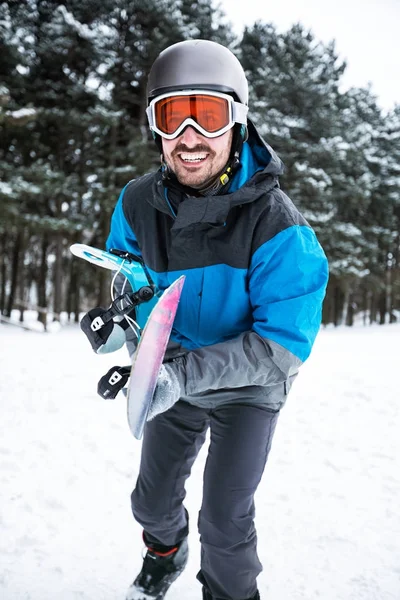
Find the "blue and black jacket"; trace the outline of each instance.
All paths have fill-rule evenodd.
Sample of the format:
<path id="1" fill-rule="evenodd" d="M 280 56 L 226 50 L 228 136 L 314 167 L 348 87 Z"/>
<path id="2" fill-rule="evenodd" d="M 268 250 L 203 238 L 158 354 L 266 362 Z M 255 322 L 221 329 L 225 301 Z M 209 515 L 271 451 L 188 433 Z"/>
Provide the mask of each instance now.
<path id="1" fill-rule="evenodd" d="M 157 287 L 163 290 L 183 273 L 186 277 L 167 356 L 174 359 L 185 393 L 184 399 L 196 405 L 209 406 L 232 401 L 268 404 L 274 411 L 282 406 L 291 383 L 299 368 L 309 355 L 320 326 L 322 305 L 328 278 L 327 260 L 313 230 L 285 193 L 280 189 L 278 178 L 283 170 L 281 161 L 249 122 L 249 137 L 240 154 L 241 167 L 235 175 L 227 192 L 214 196 L 191 197 L 177 186 L 170 186 L 160 170 L 132 181 L 123 189 L 113 215 L 107 246 L 127 250 L 141 255 Z"/>

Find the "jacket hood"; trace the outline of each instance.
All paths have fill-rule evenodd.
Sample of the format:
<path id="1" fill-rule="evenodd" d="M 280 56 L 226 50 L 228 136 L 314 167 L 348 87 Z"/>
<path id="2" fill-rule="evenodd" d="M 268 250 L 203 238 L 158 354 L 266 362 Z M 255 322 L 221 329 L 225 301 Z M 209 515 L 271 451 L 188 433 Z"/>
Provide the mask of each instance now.
<path id="1" fill-rule="evenodd" d="M 231 193 L 241 187 L 257 173 L 261 172 L 265 175 L 272 175 L 277 177 L 283 174 L 284 170 L 284 164 L 269 144 L 263 139 L 250 119 L 248 119 L 248 139 L 243 145 L 240 156 L 240 168 L 233 180 L 228 192 Z"/>

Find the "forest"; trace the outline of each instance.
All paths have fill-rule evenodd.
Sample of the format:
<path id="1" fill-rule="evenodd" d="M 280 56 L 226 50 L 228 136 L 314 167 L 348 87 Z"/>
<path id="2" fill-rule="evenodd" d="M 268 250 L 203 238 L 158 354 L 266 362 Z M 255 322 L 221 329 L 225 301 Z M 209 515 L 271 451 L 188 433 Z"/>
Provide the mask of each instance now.
<path id="1" fill-rule="evenodd" d="M 104 248 L 113 209 L 123 187 L 132 179 L 159 167 L 159 154 L 148 129 L 146 117 L 146 79 L 152 63 L 161 50 L 178 41 L 199 38 L 214 40 L 232 49 L 244 67 L 250 85 L 250 118 L 286 165 L 281 185 L 315 230 L 329 260 L 330 278 L 323 311 L 323 324 L 352 325 L 358 317 L 366 324 L 395 322 L 400 314 L 400 104 L 389 112 L 382 109 L 371 88 L 342 88 L 346 64 L 340 57 L 334 41 L 323 43 L 300 23 L 281 33 L 271 23 L 257 21 L 237 36 L 227 14 L 210 0 L 64 0 L 0 0 L 0 312 L 5 321 L 17 309 L 22 323 L 26 309 L 35 308 L 44 327 L 49 317 L 57 321 L 63 313 L 72 321 L 79 321 L 79 314 L 97 305 L 109 306 L 109 273 L 73 257 L 68 247 L 77 242 Z"/>

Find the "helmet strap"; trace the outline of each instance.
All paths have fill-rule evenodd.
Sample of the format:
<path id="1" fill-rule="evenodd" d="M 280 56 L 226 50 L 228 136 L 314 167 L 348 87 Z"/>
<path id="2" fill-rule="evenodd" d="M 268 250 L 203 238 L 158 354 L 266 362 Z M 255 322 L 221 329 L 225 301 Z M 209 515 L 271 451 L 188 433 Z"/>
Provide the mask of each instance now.
<path id="1" fill-rule="evenodd" d="M 229 160 L 227 164 L 222 171 L 210 185 L 204 188 L 198 190 L 202 196 L 213 196 L 222 194 L 226 190 L 230 183 L 233 177 L 240 165 L 239 155 L 235 153 L 235 155 Z"/>
<path id="2" fill-rule="evenodd" d="M 247 126 L 238 124 L 237 123 L 234 127 L 231 150 L 231 154 L 230 155 L 232 159 L 236 156 L 239 157 L 244 143 L 248 138 L 248 131 Z"/>

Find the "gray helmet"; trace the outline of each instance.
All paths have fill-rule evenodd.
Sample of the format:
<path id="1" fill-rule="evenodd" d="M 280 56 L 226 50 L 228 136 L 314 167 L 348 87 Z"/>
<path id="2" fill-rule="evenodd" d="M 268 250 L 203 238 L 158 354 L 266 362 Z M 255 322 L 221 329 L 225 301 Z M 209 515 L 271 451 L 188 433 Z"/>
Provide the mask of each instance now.
<path id="1" fill-rule="evenodd" d="M 189 40 L 174 44 L 161 52 L 154 62 L 149 75 L 147 89 L 147 98 L 149 103 L 155 96 L 179 90 L 196 89 L 217 91 L 235 95 L 241 104 L 248 105 L 248 83 L 243 69 L 239 61 L 232 52 L 225 47 L 215 42 L 207 40 Z"/>

